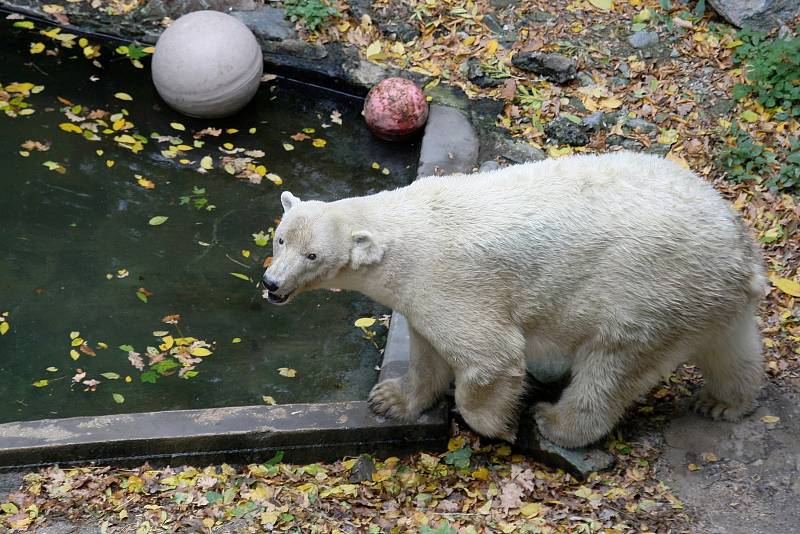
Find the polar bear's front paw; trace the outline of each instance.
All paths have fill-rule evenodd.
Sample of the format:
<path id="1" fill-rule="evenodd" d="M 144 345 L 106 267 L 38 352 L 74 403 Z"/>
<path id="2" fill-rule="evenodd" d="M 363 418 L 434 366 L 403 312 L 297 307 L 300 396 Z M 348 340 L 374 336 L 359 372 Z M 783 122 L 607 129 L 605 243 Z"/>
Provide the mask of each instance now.
<path id="1" fill-rule="evenodd" d="M 409 400 L 407 395 L 404 391 L 401 379 L 396 378 L 385 380 L 375 385 L 371 391 L 368 400 L 370 407 L 376 414 L 399 420 L 412 420 L 417 418 L 419 414 L 411 411 L 409 405 Z"/>

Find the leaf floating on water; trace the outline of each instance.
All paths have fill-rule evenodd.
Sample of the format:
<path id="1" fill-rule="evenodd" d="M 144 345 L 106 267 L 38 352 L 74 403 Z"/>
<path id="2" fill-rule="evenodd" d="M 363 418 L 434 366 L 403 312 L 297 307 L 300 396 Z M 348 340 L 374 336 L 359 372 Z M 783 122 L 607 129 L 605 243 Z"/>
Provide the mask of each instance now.
<path id="1" fill-rule="evenodd" d="M 240 273 L 236 273 L 232 272 L 228 274 L 230 274 L 235 277 L 241 279 L 245 281 L 252 282 L 252 279 L 248 276 Z"/>
<path id="2" fill-rule="evenodd" d="M 153 216 L 148 222 L 149 225 L 154 226 L 158 226 L 163 224 L 170 218 L 167 216 Z"/>
<path id="3" fill-rule="evenodd" d="M 180 123 L 176 122 L 171 122 L 170 125 L 173 129 L 180 131 L 185 131 L 186 129 L 184 125 Z"/>
<path id="4" fill-rule="evenodd" d="M 276 405 L 276 403 L 275 399 L 271 396 L 270 396 L 264 395 L 266 396 L 262 396 L 262 398 L 263 402 L 269 405 Z"/>
<path id="5" fill-rule="evenodd" d="M 155 187 L 155 183 L 141 175 L 137 174 L 133 176 L 136 178 L 138 185 L 146 189 L 154 189 Z"/>
<path id="6" fill-rule="evenodd" d="M 316 138 L 312 141 L 312 145 L 317 148 L 322 148 L 326 146 L 327 142 L 326 140 L 320 138 Z"/>
<path id="7" fill-rule="evenodd" d="M 34 29 L 34 23 L 30 21 L 24 20 L 26 21 L 18 21 L 14 22 L 13 27 L 25 29 Z"/>
<path id="8" fill-rule="evenodd" d="M 33 54 L 38 54 L 45 50 L 45 46 L 44 44 L 40 42 L 35 42 L 37 43 L 31 43 L 30 49 L 30 53 Z"/>
<path id="9" fill-rule="evenodd" d="M 267 245 L 269 241 L 269 236 L 264 231 L 260 231 L 257 233 L 252 234 L 253 240 L 254 238 L 254 243 L 258 246 L 263 247 Z"/>
<path id="10" fill-rule="evenodd" d="M 291 144 L 287 143 L 283 143 L 283 147 L 285 151 L 290 151 L 294 150 L 295 147 Z"/>
<path id="11" fill-rule="evenodd" d="M 211 351 L 203 347 L 196 347 L 190 349 L 189 352 L 192 356 L 201 357 L 203 357 L 211 355 L 212 353 Z"/>
<path id="12" fill-rule="evenodd" d="M 232 339 L 231 343 L 238 344 L 236 343 L 241 343 L 242 339 L 238 337 L 236 337 Z"/>
<path id="13" fill-rule="evenodd" d="M 115 98 L 126 101 L 132 101 L 133 99 L 130 95 L 124 92 L 118 92 L 114 94 Z"/>
<path id="14" fill-rule="evenodd" d="M 33 386 L 39 388 L 47 386 L 49 384 L 49 380 L 45 379 L 41 379 L 36 381 L 32 383 Z"/>
<path id="15" fill-rule="evenodd" d="M 51 366 L 45 369 L 45 370 L 49 372 L 57 372 L 58 370 L 59 369 L 53 366 Z"/>
<path id="16" fill-rule="evenodd" d="M 45 167 L 52 171 L 58 172 L 60 174 L 66 174 L 66 168 L 59 163 L 52 161 L 46 161 L 42 163 Z"/>
<path id="17" fill-rule="evenodd" d="M 178 313 L 173 315 L 168 315 L 162 318 L 162 322 L 166 323 L 167 324 L 176 324 L 180 321 L 181 317 Z"/>
<path id="18" fill-rule="evenodd" d="M 372 317 L 364 317 L 356 320 L 354 325 L 359 328 L 368 328 L 374 325 L 376 321 L 376 319 Z"/>
<path id="19" fill-rule="evenodd" d="M 110 380 L 115 380 L 120 378 L 120 375 L 114 372 L 108 372 L 104 373 L 101 373 L 100 376 Z"/>
<path id="20" fill-rule="evenodd" d="M 204 170 L 209 170 L 213 169 L 213 161 L 212 157 L 207 155 L 202 158 L 200 164 L 201 168 L 206 169 Z"/>
<path id="21" fill-rule="evenodd" d="M 76 361 L 80 358 L 80 354 L 77 350 L 73 349 L 69 353 L 72 360 Z"/>
<path id="22" fill-rule="evenodd" d="M 278 368 L 279 375 L 286 377 L 293 378 L 296 376 L 297 372 L 295 369 L 284 367 L 280 368 Z"/>
<path id="23" fill-rule="evenodd" d="M 10 328 L 9 323 L 5 321 L 1 322 L 0 323 L 0 335 L 6 335 Z"/>
<path id="24" fill-rule="evenodd" d="M 125 400 L 124 396 L 118 393 L 111 394 L 113 399 L 116 403 L 121 404 L 125 402 Z"/>

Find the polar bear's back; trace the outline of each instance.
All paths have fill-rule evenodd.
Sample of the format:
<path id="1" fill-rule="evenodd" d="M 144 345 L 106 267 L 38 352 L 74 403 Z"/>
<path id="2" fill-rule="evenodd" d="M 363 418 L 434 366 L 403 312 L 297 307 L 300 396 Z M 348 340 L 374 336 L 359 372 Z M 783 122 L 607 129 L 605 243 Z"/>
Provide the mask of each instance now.
<path id="1" fill-rule="evenodd" d="M 426 177 L 395 193 L 393 204 L 408 217 L 401 226 L 404 232 L 422 238 L 426 273 L 448 280 L 453 287 L 497 287 L 494 302 L 514 302 L 519 307 L 511 313 L 535 314 L 537 310 L 558 318 L 557 310 L 549 310 L 541 303 L 571 295 L 577 304 L 568 313 L 613 314 L 632 325 L 645 320 L 687 324 L 703 321 L 714 306 L 716 315 L 731 313 L 762 288 L 760 258 L 740 221 L 712 186 L 677 164 L 655 156 L 625 152 L 596 156 L 590 155 L 551 160 L 465 176 Z"/>

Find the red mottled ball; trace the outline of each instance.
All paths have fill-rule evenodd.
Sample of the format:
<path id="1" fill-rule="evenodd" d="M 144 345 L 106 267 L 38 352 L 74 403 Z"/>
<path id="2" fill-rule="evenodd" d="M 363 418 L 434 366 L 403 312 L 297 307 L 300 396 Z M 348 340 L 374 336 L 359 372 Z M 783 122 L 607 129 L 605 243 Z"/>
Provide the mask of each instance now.
<path id="1" fill-rule="evenodd" d="M 394 77 L 382 80 L 371 89 L 367 96 L 363 113 L 369 128 L 379 138 L 391 141 L 401 140 L 409 137 L 425 125 L 428 117 L 428 104 L 422 90 L 412 82 L 402 78 Z"/>

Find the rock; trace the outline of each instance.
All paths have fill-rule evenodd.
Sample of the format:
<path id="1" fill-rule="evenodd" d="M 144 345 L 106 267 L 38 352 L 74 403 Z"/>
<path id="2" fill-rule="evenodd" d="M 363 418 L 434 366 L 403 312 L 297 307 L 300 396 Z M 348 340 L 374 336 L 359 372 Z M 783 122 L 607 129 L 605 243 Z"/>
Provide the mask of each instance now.
<path id="1" fill-rule="evenodd" d="M 492 160 L 488 160 L 480 164 L 479 170 L 481 172 L 487 172 L 497 170 L 501 168 L 501 167 L 496 161 Z"/>
<path id="2" fill-rule="evenodd" d="M 634 130 L 638 132 L 648 134 L 653 133 L 658 131 L 658 126 L 654 124 L 644 120 L 640 118 L 628 118 L 625 122 L 625 126 Z"/>
<path id="3" fill-rule="evenodd" d="M 539 161 L 546 159 L 546 154 L 540 149 L 532 146 L 528 143 L 523 141 L 516 141 L 508 139 L 503 139 L 504 146 L 501 152 L 502 157 L 514 163 L 523 163 Z"/>
<path id="4" fill-rule="evenodd" d="M 293 39 L 297 37 L 292 24 L 287 21 L 284 9 L 270 7 L 262 7 L 253 11 L 235 11 L 230 14 L 242 21 L 259 39 L 264 40 L 277 41 L 287 39 Z"/>
<path id="5" fill-rule="evenodd" d="M 515 66 L 523 70 L 533 72 L 541 75 L 548 80 L 563 84 L 575 78 L 577 71 L 577 65 L 574 60 L 561 54 L 553 53 L 529 52 L 519 52 L 513 57 L 512 62 Z"/>
<path id="6" fill-rule="evenodd" d="M 511 5 L 515 5 L 517 3 L 516 0 L 490 0 L 491 6 L 499 10 L 503 9 Z"/>
<path id="7" fill-rule="evenodd" d="M 482 88 L 487 88 L 496 87 L 504 84 L 504 80 L 494 78 L 486 74 L 480 66 L 480 61 L 476 58 L 470 58 L 466 63 L 467 67 L 466 71 L 466 75 L 469 80 L 476 85 Z"/>
<path id="8" fill-rule="evenodd" d="M 466 116 L 457 109 L 439 105 L 431 106 L 420 151 L 420 159 L 417 176 L 442 175 L 471 172 L 477 163 L 479 148 L 479 140 L 477 134 Z"/>
<path id="9" fill-rule="evenodd" d="M 501 24 L 493 14 L 487 14 L 483 17 L 482 21 L 491 32 L 498 35 L 503 34 L 504 32 L 503 24 Z"/>
<path id="10" fill-rule="evenodd" d="M 528 407 L 521 416 L 520 425 L 515 446 L 519 451 L 545 464 L 555 467 L 561 468 L 582 480 L 587 478 L 591 473 L 605 470 L 613 466 L 615 459 L 611 454 L 598 448 L 587 447 L 574 449 L 566 449 L 547 440 L 540 434 L 535 422 L 533 407 Z"/>
<path id="11" fill-rule="evenodd" d="M 409 22 L 414 13 L 413 9 L 406 3 L 399 0 L 390 0 L 388 4 L 381 7 L 374 7 L 372 0 L 350 0 L 349 5 L 356 19 L 360 20 L 365 14 L 369 16 L 383 34 L 388 37 L 394 35 L 404 43 L 412 40 L 420 35 L 419 30 L 415 23 Z"/>
<path id="12" fill-rule="evenodd" d="M 767 31 L 793 18 L 800 13 L 800 3 L 796 0 L 709 0 L 710 4 L 718 14 L 735 26 L 751 28 L 763 31 Z"/>
<path id="13" fill-rule="evenodd" d="M 635 48 L 640 49 L 648 48 L 658 44 L 659 40 L 658 32 L 646 31 L 638 31 L 630 36 L 628 39 L 628 43 Z"/>
<path id="14" fill-rule="evenodd" d="M 358 458 L 351 471 L 348 481 L 355 484 L 367 481 L 372 481 L 372 476 L 375 471 L 375 467 L 373 462 L 369 455 L 363 454 L 358 457 Z"/>
<path id="15" fill-rule="evenodd" d="M 634 139 L 627 138 L 619 135 L 611 135 L 606 138 L 606 147 L 621 147 L 627 150 L 636 151 L 641 151 L 643 147 L 642 143 Z"/>
<path id="16" fill-rule="evenodd" d="M 600 111 L 597 111 L 583 118 L 583 123 L 589 130 L 594 131 L 598 131 L 604 129 L 606 126 L 604 122 L 604 112 Z"/>
<path id="17" fill-rule="evenodd" d="M 160 19 L 166 17 L 176 19 L 186 14 L 197 11 L 204 10 L 211 10 L 226 13 L 233 11 L 254 11 L 259 5 L 253 0 L 161 0 L 148 2 L 139 10 L 138 16 L 149 18 L 156 18 Z"/>
<path id="18" fill-rule="evenodd" d="M 544 131 L 549 138 L 561 144 L 566 144 L 572 146 L 582 146 L 588 144 L 589 140 L 585 128 L 583 124 L 577 124 L 566 118 L 560 116 L 555 119 L 545 126 Z"/>

